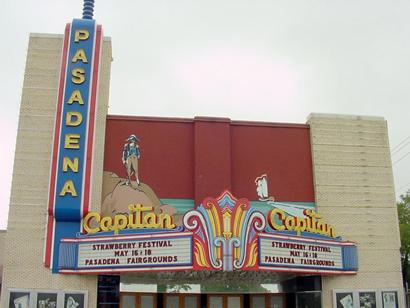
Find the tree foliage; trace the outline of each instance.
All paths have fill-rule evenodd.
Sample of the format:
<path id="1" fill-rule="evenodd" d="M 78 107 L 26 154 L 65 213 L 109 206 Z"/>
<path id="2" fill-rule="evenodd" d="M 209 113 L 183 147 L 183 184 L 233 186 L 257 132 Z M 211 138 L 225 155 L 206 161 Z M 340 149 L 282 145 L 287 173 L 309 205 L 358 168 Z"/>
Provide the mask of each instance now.
<path id="1" fill-rule="evenodd" d="M 400 200 L 397 204 L 399 223 L 400 228 L 401 246 L 401 250 L 400 248 L 401 254 L 402 268 L 403 278 L 404 282 L 410 283 L 410 222 L 410 190 L 404 195 L 400 195 Z"/>

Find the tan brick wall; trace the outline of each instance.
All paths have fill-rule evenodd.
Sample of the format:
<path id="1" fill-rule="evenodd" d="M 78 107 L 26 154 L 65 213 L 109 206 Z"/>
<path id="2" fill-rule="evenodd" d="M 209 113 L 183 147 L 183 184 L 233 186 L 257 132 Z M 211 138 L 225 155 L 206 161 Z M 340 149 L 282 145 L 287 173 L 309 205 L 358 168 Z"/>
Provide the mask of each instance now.
<path id="1" fill-rule="evenodd" d="M 398 289 L 401 301 L 403 297 L 399 247 L 400 243 L 391 161 L 386 120 L 379 117 L 362 117 L 312 114 L 307 122 L 310 123 L 315 194 L 318 210 L 329 223 L 334 225 L 337 231 L 344 239 L 353 241 L 358 243 L 359 267 L 358 275 L 352 276 L 337 276 L 323 277 L 322 303 L 324 308 L 332 307 L 332 289 Z M 404 303 L 400 302 L 400 307 L 404 307 Z"/>
<path id="2" fill-rule="evenodd" d="M 2 280 L 3 266 L 4 262 L 5 246 L 5 242 L 6 230 L 0 230 L 0 285 Z"/>
<path id="3" fill-rule="evenodd" d="M 62 44 L 62 36 L 38 34 L 30 35 L 24 81 L 21 102 L 11 194 L 4 264 L 2 307 L 6 307 L 5 298 L 6 290 L 10 288 L 25 288 L 73 290 L 88 290 L 89 307 L 96 307 L 96 276 L 84 276 L 52 274 L 43 264 L 49 176 L 58 83 Z M 108 97 L 111 60 L 111 43 L 110 39 L 104 39 L 102 50 L 102 58 L 97 110 L 96 116 L 97 120 L 93 166 L 91 204 L 92 210 L 98 210 L 101 202 L 102 174 L 106 116 L 108 107 Z"/>

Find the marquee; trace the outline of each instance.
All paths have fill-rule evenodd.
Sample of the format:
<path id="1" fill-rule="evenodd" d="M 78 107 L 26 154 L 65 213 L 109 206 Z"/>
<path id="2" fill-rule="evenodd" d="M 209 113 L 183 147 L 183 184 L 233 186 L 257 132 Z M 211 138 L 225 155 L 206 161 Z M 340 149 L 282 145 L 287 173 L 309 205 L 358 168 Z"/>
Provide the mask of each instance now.
<path id="1" fill-rule="evenodd" d="M 274 208 L 266 215 L 251 206 L 247 199 L 236 199 L 228 190 L 216 198 L 207 198 L 193 210 L 184 214 L 182 225 L 171 228 L 152 228 L 148 225 L 139 224 L 136 229 L 135 223 L 121 223 L 122 228 L 116 227 L 108 231 L 96 231 L 99 227 L 87 234 L 79 234 L 74 238 L 65 238 L 61 240 L 58 267 L 60 273 L 116 273 L 138 271 L 219 270 L 228 271 L 268 271 L 304 273 L 339 274 L 355 274 L 358 266 L 357 257 L 357 248 L 355 243 L 342 240 L 336 236 L 334 227 L 322 222 L 319 215 L 313 211 L 304 211 L 304 217 L 294 217 L 286 221 L 303 221 L 310 220 L 310 228 L 305 227 L 309 223 L 300 223 L 304 230 L 294 230 L 298 224 L 288 223 L 289 230 L 276 230 L 270 225 L 279 225 L 280 219 L 273 214 L 279 211 Z M 152 220 L 155 215 L 148 210 L 144 213 L 139 211 L 137 221 L 147 221 L 146 214 Z M 115 216 L 106 220 L 109 226 L 120 219 Z M 93 224 L 88 218 L 84 223 Z M 331 235 L 326 235 L 331 228 Z M 313 214 L 317 219 L 312 220 Z M 92 213 L 89 217 L 95 217 Z"/>

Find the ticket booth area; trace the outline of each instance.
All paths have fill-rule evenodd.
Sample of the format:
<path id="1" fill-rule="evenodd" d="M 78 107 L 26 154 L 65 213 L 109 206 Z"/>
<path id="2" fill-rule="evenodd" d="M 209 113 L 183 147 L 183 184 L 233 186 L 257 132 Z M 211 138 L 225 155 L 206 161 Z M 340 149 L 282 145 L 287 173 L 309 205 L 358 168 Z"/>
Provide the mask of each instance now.
<path id="1" fill-rule="evenodd" d="M 321 276 L 305 276 L 294 277 L 278 283 L 261 283 L 257 282 L 248 284 L 237 281 L 237 283 L 219 281 L 204 283 L 181 284 L 177 282 L 169 281 L 163 284 L 148 283 L 144 284 L 131 282 L 135 278 L 131 276 L 122 277 L 117 276 L 99 276 L 99 282 L 98 307 L 143 308 L 296 308 L 300 307 L 307 308 L 321 308 Z"/>
<path id="2" fill-rule="evenodd" d="M 285 294 L 254 294 L 241 294 L 237 295 L 231 294 L 171 294 L 130 293 L 121 293 L 120 298 L 120 307 L 123 308 L 247 308 L 286 308 L 286 298 Z"/>

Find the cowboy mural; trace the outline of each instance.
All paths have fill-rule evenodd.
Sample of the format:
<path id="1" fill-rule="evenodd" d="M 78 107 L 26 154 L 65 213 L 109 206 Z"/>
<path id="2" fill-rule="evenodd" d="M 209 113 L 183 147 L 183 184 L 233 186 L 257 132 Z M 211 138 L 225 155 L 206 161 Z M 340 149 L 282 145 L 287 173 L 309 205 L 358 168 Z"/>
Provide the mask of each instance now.
<path id="1" fill-rule="evenodd" d="M 139 187 L 140 183 L 138 172 L 138 161 L 141 156 L 141 152 L 138 144 L 139 140 L 136 136 L 132 134 L 126 139 L 127 143 L 124 144 L 122 156 L 122 161 L 126 169 L 127 175 L 128 181 L 127 179 L 126 185 L 131 185 L 131 178 L 133 174 Z"/>

